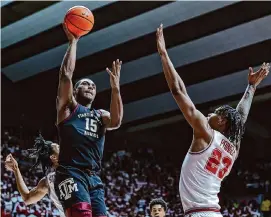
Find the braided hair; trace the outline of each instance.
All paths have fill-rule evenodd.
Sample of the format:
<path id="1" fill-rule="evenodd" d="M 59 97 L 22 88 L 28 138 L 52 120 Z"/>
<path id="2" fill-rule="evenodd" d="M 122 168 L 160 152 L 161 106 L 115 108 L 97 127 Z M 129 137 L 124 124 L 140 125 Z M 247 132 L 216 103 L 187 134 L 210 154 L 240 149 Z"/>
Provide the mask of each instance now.
<path id="1" fill-rule="evenodd" d="M 52 167 L 52 162 L 50 158 L 50 157 L 53 153 L 53 150 L 51 144 L 54 142 L 50 141 L 45 141 L 41 134 L 35 139 L 35 143 L 33 148 L 27 150 L 29 154 L 29 158 L 35 159 L 35 164 L 30 168 L 30 172 L 31 171 L 41 165 L 43 172 L 46 173 L 49 168 Z"/>
<path id="2" fill-rule="evenodd" d="M 224 131 L 224 135 L 234 144 L 239 144 L 241 140 L 245 130 L 244 124 L 243 124 L 241 115 L 237 110 L 233 108 L 228 105 L 223 105 L 215 110 L 215 113 L 222 116 L 227 119 L 227 129 L 225 133 Z"/>

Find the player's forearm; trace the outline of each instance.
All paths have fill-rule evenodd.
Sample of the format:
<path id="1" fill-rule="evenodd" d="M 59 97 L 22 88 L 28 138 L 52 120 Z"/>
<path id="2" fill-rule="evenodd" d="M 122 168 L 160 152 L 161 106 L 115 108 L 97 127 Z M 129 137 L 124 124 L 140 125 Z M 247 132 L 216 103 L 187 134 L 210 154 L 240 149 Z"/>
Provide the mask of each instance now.
<path id="1" fill-rule="evenodd" d="M 171 91 L 174 95 L 179 93 L 180 92 L 184 93 L 182 94 L 187 94 L 185 85 L 181 78 L 177 72 L 174 66 L 169 57 L 167 52 L 165 52 L 162 56 L 161 54 L 161 59 L 164 73 L 165 75 L 166 80 Z"/>
<path id="2" fill-rule="evenodd" d="M 28 188 L 25 183 L 21 174 L 20 170 L 18 168 L 14 173 L 16 181 L 18 191 L 19 191 L 22 197 L 22 198 L 24 201 L 28 199 L 29 192 Z"/>
<path id="3" fill-rule="evenodd" d="M 65 78 L 72 79 L 73 73 L 75 68 L 76 60 L 77 41 L 78 40 L 72 40 L 69 44 L 69 46 L 67 50 L 63 60 L 62 63 L 60 70 L 60 79 Z"/>
<path id="4" fill-rule="evenodd" d="M 238 104 L 236 108 L 239 113 L 241 114 L 242 118 L 243 125 L 246 122 L 250 109 L 252 102 L 253 98 L 256 88 L 252 85 L 248 85 L 244 94 L 242 98 Z"/>
<path id="5" fill-rule="evenodd" d="M 111 127 L 116 128 L 118 128 L 121 124 L 123 116 L 123 105 L 119 87 L 114 87 L 113 89 L 112 87 L 111 98 L 110 112 L 111 120 L 111 124 L 110 122 Z"/>

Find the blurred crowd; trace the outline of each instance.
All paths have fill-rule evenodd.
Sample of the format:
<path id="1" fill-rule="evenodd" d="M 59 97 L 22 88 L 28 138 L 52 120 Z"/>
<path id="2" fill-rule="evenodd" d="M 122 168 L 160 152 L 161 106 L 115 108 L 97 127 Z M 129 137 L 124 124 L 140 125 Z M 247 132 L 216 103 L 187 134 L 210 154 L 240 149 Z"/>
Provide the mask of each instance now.
<path id="1" fill-rule="evenodd" d="M 102 179 L 105 185 L 105 198 L 109 217 L 128 217 L 132 216 L 139 217 L 149 217 L 149 209 L 148 205 L 151 199 L 161 197 L 168 203 L 168 208 L 167 215 L 172 217 L 183 216 L 183 213 L 178 188 L 180 169 L 168 163 L 158 162 L 152 149 L 144 148 L 131 153 L 127 151 L 123 150 L 110 154 L 110 157 L 104 160 L 103 164 Z M 37 185 L 38 182 L 43 175 L 41 170 L 29 171 L 32 163 L 27 157 L 27 152 L 21 149 L 20 140 L 15 136 L 10 135 L 10 132 L 5 131 L 2 135 L 1 158 L 1 216 L 24 217 L 31 216 L 35 217 L 46 216 L 59 216 L 59 212 L 51 202 L 48 197 L 43 198 L 41 201 L 34 205 L 26 206 L 17 190 L 15 179 L 14 175 L 5 169 L 4 165 L 5 157 L 11 152 L 19 164 L 26 184 L 30 189 Z M 221 198 L 222 215 L 226 217 L 257 217 L 259 216 L 270 217 L 271 203 L 268 197 L 262 198 L 258 197 L 239 200 L 232 200 Z M 258 163 L 253 170 L 245 169 L 233 171 L 233 175 L 242 179 L 244 184 L 247 188 L 262 189 L 266 195 L 270 192 L 269 180 L 271 172 L 271 163 Z"/>

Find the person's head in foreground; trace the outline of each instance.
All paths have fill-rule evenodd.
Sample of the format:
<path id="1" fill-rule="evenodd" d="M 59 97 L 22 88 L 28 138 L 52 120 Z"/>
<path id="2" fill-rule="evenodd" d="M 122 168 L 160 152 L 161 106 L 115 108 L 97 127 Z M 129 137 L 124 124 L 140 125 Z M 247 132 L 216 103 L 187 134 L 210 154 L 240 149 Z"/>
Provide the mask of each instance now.
<path id="1" fill-rule="evenodd" d="M 167 207 L 167 203 L 161 198 L 157 198 L 152 200 L 151 201 L 149 205 L 151 214 L 151 217 L 165 217 L 166 215 Z"/>

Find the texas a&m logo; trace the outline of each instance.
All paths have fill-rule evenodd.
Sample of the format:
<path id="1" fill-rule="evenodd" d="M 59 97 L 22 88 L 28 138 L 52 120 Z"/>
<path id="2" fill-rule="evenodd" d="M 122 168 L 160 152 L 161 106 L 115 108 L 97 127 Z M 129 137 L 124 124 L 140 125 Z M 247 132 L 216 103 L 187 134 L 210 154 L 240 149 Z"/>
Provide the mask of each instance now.
<path id="1" fill-rule="evenodd" d="M 61 182 L 58 186 L 60 193 L 60 200 L 66 200 L 70 198 L 71 198 L 71 193 L 75 191 L 78 191 L 77 185 L 78 184 L 74 182 L 73 178 L 68 178 L 70 179 L 67 179 Z"/>

